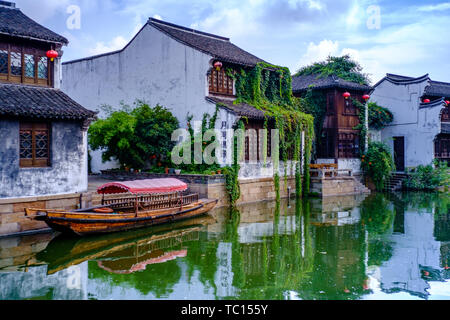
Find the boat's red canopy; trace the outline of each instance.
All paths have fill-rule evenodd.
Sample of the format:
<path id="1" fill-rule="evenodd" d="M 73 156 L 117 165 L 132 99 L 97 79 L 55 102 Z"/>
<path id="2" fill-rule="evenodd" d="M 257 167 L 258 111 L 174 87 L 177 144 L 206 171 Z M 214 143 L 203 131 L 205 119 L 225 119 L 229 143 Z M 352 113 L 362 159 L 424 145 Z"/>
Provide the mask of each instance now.
<path id="1" fill-rule="evenodd" d="M 115 182 L 107 183 L 99 187 L 96 191 L 100 194 L 132 193 L 137 194 L 142 193 L 146 194 L 163 193 L 168 193 L 185 191 L 188 187 L 186 183 L 174 178 L 165 178 L 163 179 L 154 179 L 140 180 L 119 182 Z"/>

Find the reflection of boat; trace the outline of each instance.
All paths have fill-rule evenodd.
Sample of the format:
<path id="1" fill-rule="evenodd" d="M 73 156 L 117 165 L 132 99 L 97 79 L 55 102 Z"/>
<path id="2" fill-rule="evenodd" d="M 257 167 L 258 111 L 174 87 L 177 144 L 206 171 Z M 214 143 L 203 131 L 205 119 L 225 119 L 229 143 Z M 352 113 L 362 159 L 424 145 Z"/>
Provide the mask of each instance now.
<path id="1" fill-rule="evenodd" d="M 147 259 L 142 261 L 137 256 L 136 259 L 126 257 L 118 260 L 114 260 L 98 261 L 97 263 L 99 267 L 111 273 L 120 274 L 128 274 L 133 273 L 139 271 L 145 270 L 147 265 L 163 263 L 169 261 L 174 260 L 178 258 L 182 258 L 187 256 L 187 250 L 179 250 L 165 253 L 164 252 L 159 256 Z M 143 257 L 155 255 L 155 251 L 154 252 L 150 252 Z M 159 250 L 156 253 L 160 253 Z"/>
<path id="2" fill-rule="evenodd" d="M 217 199 L 199 199 L 198 194 L 183 195 L 182 192 L 187 189 L 187 185 L 179 180 L 171 178 L 167 179 L 155 179 L 108 183 L 98 188 L 97 192 L 103 195 L 102 206 L 71 211 L 38 209 L 25 209 L 25 215 L 39 221 L 44 221 L 52 228 L 58 231 L 74 233 L 80 235 L 106 233 L 137 228 L 182 220 L 202 215 L 214 208 L 218 201 Z M 121 194 L 112 198 L 105 199 L 105 194 Z"/>
<path id="3" fill-rule="evenodd" d="M 39 261 L 47 263 L 48 265 L 47 274 L 53 274 L 69 267 L 89 260 L 118 261 L 116 264 L 124 263 L 130 267 L 137 263 L 143 262 L 149 259 L 161 257 L 165 254 L 163 249 L 170 249 L 182 245 L 183 242 L 189 241 L 198 240 L 199 234 L 207 224 L 215 222 L 213 218 L 209 216 L 204 216 L 172 224 L 168 224 L 126 232 L 100 235 L 86 238 L 72 237 L 61 235 L 51 241 L 45 250 L 38 253 L 37 257 Z M 128 257 L 132 262 L 125 262 Z M 116 270 L 124 270 L 116 266 Z"/>

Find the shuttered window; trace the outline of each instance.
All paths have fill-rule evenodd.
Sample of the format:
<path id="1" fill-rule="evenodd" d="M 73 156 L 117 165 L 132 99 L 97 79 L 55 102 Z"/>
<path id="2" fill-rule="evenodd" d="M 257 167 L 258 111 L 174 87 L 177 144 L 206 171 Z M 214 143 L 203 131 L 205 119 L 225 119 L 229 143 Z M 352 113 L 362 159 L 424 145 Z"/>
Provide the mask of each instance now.
<path id="1" fill-rule="evenodd" d="M 223 67 L 219 70 L 213 69 L 210 74 L 208 78 L 209 78 L 209 92 L 215 94 L 229 95 L 233 95 L 233 87 L 234 87 L 232 78 L 226 74 L 226 72 Z"/>

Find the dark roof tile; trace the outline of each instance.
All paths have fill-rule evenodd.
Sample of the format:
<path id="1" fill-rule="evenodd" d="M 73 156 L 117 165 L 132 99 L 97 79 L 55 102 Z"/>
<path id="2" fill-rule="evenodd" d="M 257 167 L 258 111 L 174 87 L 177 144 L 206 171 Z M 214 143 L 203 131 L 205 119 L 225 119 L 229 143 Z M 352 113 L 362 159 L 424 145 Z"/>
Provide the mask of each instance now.
<path id="1" fill-rule="evenodd" d="M 211 55 L 215 58 L 225 62 L 254 67 L 258 62 L 264 62 L 263 60 L 251 54 L 231 43 L 229 38 L 222 37 L 215 35 L 179 26 L 152 18 L 150 18 L 148 23 L 152 26 L 163 32 L 178 41 L 193 48 Z"/>
<path id="2" fill-rule="evenodd" d="M 93 118 L 97 115 L 95 112 L 86 109 L 73 100 L 60 90 L 51 88 L 11 84 L 0 84 L 0 116 L 12 116 L 49 119 L 78 120 L 83 120 Z"/>
<path id="3" fill-rule="evenodd" d="M 450 97 L 450 83 L 434 81 L 430 81 L 430 85 L 425 88 L 425 95 L 427 96 L 442 97 Z"/>
<path id="4" fill-rule="evenodd" d="M 21 12 L 19 9 L 0 6 L 0 34 L 5 34 L 11 36 L 30 38 L 57 43 L 68 44 L 68 41 L 65 37 L 61 36 L 39 24 Z"/>
<path id="5" fill-rule="evenodd" d="M 328 76 L 326 77 L 318 75 L 308 75 L 304 76 L 294 76 L 292 79 L 292 91 L 295 93 L 305 91 L 311 87 L 315 89 L 321 89 L 338 88 L 350 90 L 363 91 L 367 91 L 372 90 L 370 86 L 360 84 L 344 80 L 338 77 L 334 76 Z"/>
<path id="6" fill-rule="evenodd" d="M 218 104 L 227 109 L 238 116 L 245 117 L 252 119 L 265 119 L 264 112 L 246 103 L 242 103 L 234 104 L 233 100 L 219 98 L 211 96 L 209 96 L 205 99 L 213 103 Z"/>

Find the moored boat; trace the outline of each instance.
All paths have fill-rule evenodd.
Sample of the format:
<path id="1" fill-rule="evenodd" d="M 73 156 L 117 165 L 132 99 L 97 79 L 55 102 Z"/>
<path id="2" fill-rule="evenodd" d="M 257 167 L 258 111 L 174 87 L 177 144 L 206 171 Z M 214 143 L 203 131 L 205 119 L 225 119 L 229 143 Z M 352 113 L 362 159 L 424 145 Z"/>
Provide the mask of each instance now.
<path id="1" fill-rule="evenodd" d="M 108 183 L 101 186 L 97 189 L 97 193 L 102 194 L 102 205 L 95 207 L 70 211 L 26 208 L 25 215 L 31 219 L 42 221 L 55 230 L 66 233 L 74 233 L 81 236 L 92 234 L 99 234 L 139 228 L 173 222 L 195 217 L 205 214 L 216 206 L 218 199 L 199 199 L 198 194 L 184 194 L 187 189 L 187 184 L 177 179 L 169 178 L 165 179 L 155 179 Z"/>

